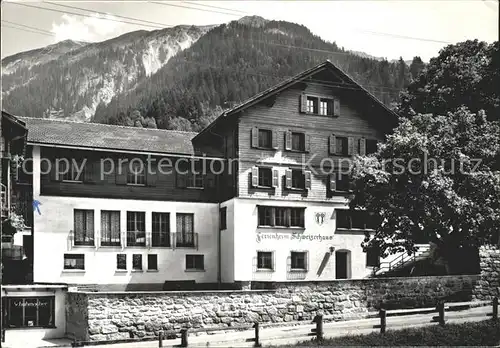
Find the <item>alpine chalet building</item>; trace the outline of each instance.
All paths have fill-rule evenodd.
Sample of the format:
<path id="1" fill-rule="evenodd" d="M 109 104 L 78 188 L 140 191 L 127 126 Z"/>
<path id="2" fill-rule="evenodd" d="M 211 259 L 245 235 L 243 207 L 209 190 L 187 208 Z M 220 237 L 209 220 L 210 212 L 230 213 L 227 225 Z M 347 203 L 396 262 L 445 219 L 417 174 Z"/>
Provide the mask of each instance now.
<path id="1" fill-rule="evenodd" d="M 33 169 L 33 199 L 40 203 L 33 217 L 33 281 L 40 283 L 61 283 L 99 289 L 160 289 L 181 284 L 230 284 L 247 287 L 253 282 L 307 281 L 368 277 L 379 261 L 376 253 L 365 253 L 360 246 L 366 231 L 373 227 L 373 219 L 362 213 L 354 215 L 347 209 L 349 186 L 346 174 L 337 174 L 353 155 L 375 152 L 377 145 L 396 124 L 397 116 L 333 64 L 327 61 L 248 99 L 244 103 L 225 112 L 200 133 L 138 128 L 33 118 L 21 118 L 26 124 Z"/>

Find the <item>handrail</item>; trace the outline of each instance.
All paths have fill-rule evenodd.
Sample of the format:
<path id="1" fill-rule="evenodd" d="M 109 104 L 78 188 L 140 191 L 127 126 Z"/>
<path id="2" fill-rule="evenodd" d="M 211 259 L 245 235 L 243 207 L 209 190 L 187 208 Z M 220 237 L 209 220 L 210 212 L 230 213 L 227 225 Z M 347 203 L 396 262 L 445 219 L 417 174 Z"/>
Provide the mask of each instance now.
<path id="1" fill-rule="evenodd" d="M 427 250 L 424 249 L 422 253 L 418 255 L 417 256 L 417 252 L 413 252 L 410 256 L 406 253 L 404 253 L 398 256 L 394 259 L 388 262 L 381 262 L 378 267 L 374 267 L 373 271 L 373 275 L 376 275 L 379 271 L 383 269 L 387 269 L 387 271 L 390 271 L 394 269 L 397 269 L 412 261 L 417 261 L 417 259 L 428 252 L 428 248 Z M 383 265 L 388 265 L 386 266 L 381 266 Z"/>

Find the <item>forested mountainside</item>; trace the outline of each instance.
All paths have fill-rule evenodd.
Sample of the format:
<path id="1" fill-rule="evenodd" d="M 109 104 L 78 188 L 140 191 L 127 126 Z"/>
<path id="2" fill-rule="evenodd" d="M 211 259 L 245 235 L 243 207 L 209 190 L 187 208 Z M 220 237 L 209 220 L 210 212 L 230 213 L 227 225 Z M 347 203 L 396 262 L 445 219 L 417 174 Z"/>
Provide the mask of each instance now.
<path id="1" fill-rule="evenodd" d="M 67 40 L 42 49 L 25 52 L 2 59 L 2 88 L 3 108 L 7 111 L 18 115 L 38 117 L 68 118 L 89 121 L 94 114 L 97 105 L 102 102 L 106 104 L 117 94 L 129 91 L 154 73 L 179 51 L 188 47 L 206 32 L 210 27 L 178 26 L 176 27 L 153 31 L 135 31 L 110 40 L 97 43 L 78 43 Z"/>
<path id="2" fill-rule="evenodd" d="M 222 110 L 240 102 L 284 79 L 329 59 L 388 105 L 397 100 L 399 92 L 425 66 L 417 56 L 409 67 L 402 59 L 396 62 L 375 59 L 345 50 L 314 35 L 304 26 L 282 21 L 269 21 L 259 17 L 245 17 L 240 20 L 214 27 L 176 27 L 153 32 L 141 31 L 129 33 L 115 39 L 74 48 L 49 61 L 7 69 L 13 62 L 10 56 L 2 62 L 4 109 L 15 114 L 36 117 L 57 117 L 90 120 L 94 122 L 198 131 L 216 117 Z"/>

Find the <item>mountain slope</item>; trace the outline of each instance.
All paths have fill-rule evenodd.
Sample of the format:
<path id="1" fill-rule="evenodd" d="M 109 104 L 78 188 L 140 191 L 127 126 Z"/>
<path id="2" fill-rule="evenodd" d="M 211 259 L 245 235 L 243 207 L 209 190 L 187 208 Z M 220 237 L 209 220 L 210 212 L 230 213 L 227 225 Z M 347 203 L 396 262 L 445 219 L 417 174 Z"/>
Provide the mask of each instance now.
<path id="1" fill-rule="evenodd" d="M 323 61 L 329 59 L 387 104 L 397 100 L 400 89 L 408 84 L 410 74 L 407 66 L 402 60 L 394 63 L 376 59 L 340 49 L 335 43 L 326 42 L 303 26 L 283 21 L 270 21 L 252 15 L 224 25 L 203 27 L 183 26 L 154 31 L 136 31 L 99 43 L 78 43 L 67 41 L 38 50 L 21 53 L 2 60 L 2 88 L 3 106 L 6 111 L 23 116 L 65 118 L 106 123 L 198 131 L 224 109 L 240 102 L 287 77 L 294 75 Z"/>
<path id="2" fill-rule="evenodd" d="M 131 32 L 116 38 L 98 43 L 78 43 L 66 41 L 37 50 L 22 53 L 2 59 L 2 96 L 5 109 L 16 114 L 37 117 L 58 117 L 85 120 L 91 119 L 99 102 L 108 103 L 115 94 L 128 91 L 157 71 L 180 51 L 190 46 L 212 27 L 178 26 L 161 30 Z"/>
<path id="3" fill-rule="evenodd" d="M 394 63 L 364 57 L 342 50 L 334 43 L 327 42 L 312 34 L 306 27 L 292 23 L 279 21 L 268 21 L 258 17 L 247 17 L 213 28 L 189 48 L 177 55 L 154 74 L 128 93 L 115 96 L 108 105 L 101 104 L 97 109 L 94 121 L 98 122 L 130 125 L 142 123 L 142 117 L 154 118 L 159 127 L 165 128 L 197 131 L 207 125 L 221 109 L 239 103 L 287 77 L 294 75 L 329 59 L 376 95 L 387 104 L 397 100 L 400 89 L 408 84 L 410 77 L 409 68 L 402 60 Z"/>

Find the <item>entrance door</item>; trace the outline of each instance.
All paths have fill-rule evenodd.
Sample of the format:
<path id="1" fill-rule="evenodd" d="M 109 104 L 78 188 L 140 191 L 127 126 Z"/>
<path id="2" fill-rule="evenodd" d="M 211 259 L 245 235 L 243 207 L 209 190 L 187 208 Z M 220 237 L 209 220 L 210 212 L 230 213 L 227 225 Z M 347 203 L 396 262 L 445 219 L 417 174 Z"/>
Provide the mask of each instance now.
<path id="1" fill-rule="evenodd" d="M 336 279 L 347 279 L 349 275 L 348 266 L 349 268 L 349 262 L 348 258 L 349 254 L 347 251 L 337 251 L 335 260 L 336 262 Z"/>

